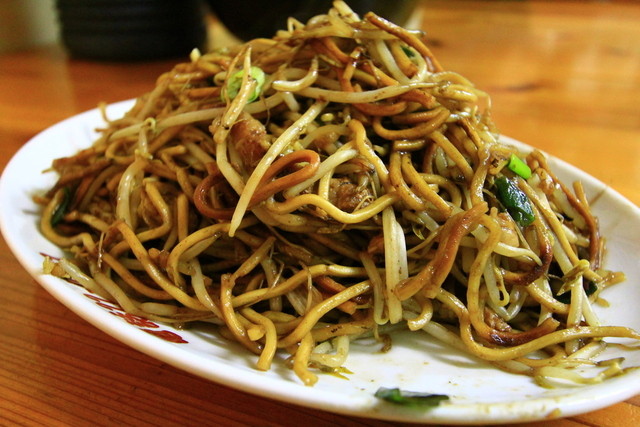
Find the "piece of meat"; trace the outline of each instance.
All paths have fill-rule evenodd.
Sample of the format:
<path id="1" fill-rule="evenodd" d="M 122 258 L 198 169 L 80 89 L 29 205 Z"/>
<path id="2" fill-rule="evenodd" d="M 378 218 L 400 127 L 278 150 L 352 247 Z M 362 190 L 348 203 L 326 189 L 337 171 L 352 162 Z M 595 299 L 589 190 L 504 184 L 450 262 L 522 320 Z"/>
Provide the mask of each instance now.
<path id="1" fill-rule="evenodd" d="M 345 177 L 340 178 L 332 178 L 330 184 L 330 201 L 338 208 L 346 212 L 352 212 L 357 208 L 361 208 L 369 204 L 369 200 L 372 195 L 366 187 L 362 188 L 358 186 Z"/>
<path id="2" fill-rule="evenodd" d="M 485 320 L 488 326 L 495 330 L 503 332 L 512 330 L 511 326 L 505 321 L 496 313 L 492 310 L 485 308 L 484 312 Z"/>
<path id="3" fill-rule="evenodd" d="M 257 165 L 269 148 L 270 144 L 268 140 L 266 128 L 262 123 L 245 113 L 240 118 L 232 127 L 230 133 L 231 141 L 243 160 L 246 167 L 253 169 Z"/>

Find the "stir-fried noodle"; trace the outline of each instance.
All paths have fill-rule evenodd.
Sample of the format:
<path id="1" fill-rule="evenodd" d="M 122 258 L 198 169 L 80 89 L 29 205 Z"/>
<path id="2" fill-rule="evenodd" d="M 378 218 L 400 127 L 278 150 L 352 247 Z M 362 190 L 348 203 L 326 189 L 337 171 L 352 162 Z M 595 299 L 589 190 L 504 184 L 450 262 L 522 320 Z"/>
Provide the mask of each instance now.
<path id="1" fill-rule="evenodd" d="M 257 369 L 268 370 L 277 352 L 290 353 L 290 365 L 305 385 L 317 382 L 316 370 L 339 370 L 347 358 L 350 340 L 365 336 L 379 339 L 382 347 L 397 329 L 419 330 L 507 370 L 533 376 L 542 382 L 557 377 L 592 383 L 624 371 L 615 360 L 599 376 L 576 378 L 571 368 L 590 363 L 605 346 L 602 337 L 640 338 L 632 329 L 601 325 L 591 306 L 605 288 L 624 279 L 622 275 L 602 269 L 604 244 L 580 183 L 571 188 L 559 181 L 540 152 L 523 153 L 498 142 L 498 134 L 491 121 L 489 97 L 459 74 L 443 69 L 417 32 L 407 31 L 371 13 L 360 18 L 338 1 L 330 11 L 304 24 L 293 20 L 272 39 L 255 39 L 242 45 L 205 54 L 194 52 L 189 61 L 160 76 L 153 91 L 140 97 L 125 117 L 110 121 L 93 146 L 70 157 L 54 160 L 53 168 L 61 178 L 43 198 L 41 227 L 45 237 L 74 255 L 50 267 L 53 274 L 72 279 L 134 314 L 186 328 L 191 321 L 218 324 L 220 333 L 257 355 Z"/>

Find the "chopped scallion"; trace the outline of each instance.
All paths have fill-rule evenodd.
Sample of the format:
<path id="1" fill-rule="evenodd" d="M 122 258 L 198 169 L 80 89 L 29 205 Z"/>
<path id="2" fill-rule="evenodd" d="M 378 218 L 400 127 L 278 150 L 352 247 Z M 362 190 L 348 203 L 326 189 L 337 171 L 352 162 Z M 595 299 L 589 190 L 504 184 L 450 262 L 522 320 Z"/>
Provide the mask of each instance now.
<path id="1" fill-rule="evenodd" d="M 528 165 L 522 160 L 514 154 L 511 154 L 508 165 L 507 165 L 509 169 L 518 175 L 525 179 L 531 178 L 532 172 Z"/>
<path id="2" fill-rule="evenodd" d="M 439 405 L 441 401 L 448 400 L 449 396 L 445 395 L 407 391 L 396 388 L 389 388 L 381 387 L 375 392 L 375 397 L 379 398 L 388 402 L 400 405 L 418 407 L 423 407 L 427 408 L 431 407 L 435 407 Z"/>
<path id="3" fill-rule="evenodd" d="M 497 197 L 516 223 L 523 227 L 529 225 L 534 221 L 535 217 L 530 201 L 524 192 L 518 188 L 517 184 L 513 181 L 504 176 L 503 176 L 495 180 L 497 191 Z"/>
<path id="4" fill-rule="evenodd" d="M 408 58 L 412 58 L 416 56 L 415 52 L 409 47 L 404 45 L 402 46 L 401 47 L 402 51 L 406 54 Z"/>
<path id="5" fill-rule="evenodd" d="M 50 223 L 54 227 L 61 222 L 64 216 L 67 212 L 69 205 L 71 201 L 71 190 L 67 187 L 63 187 L 63 195 L 62 199 L 60 203 L 56 208 L 51 217 Z"/>
<path id="6" fill-rule="evenodd" d="M 594 282 L 589 280 L 584 282 L 584 287 L 585 293 L 588 297 L 593 294 L 598 290 L 598 285 Z M 565 304 L 569 304 L 571 300 L 571 292 L 566 292 L 562 294 L 555 296 L 555 299 Z"/>
<path id="7" fill-rule="evenodd" d="M 248 102 L 252 102 L 257 99 L 262 91 L 266 79 L 264 71 L 260 68 L 255 66 L 250 66 L 250 77 L 256 81 L 256 84 L 253 92 L 249 97 Z M 234 99 L 238 94 L 241 87 L 244 74 L 244 70 L 240 70 L 232 75 L 227 82 L 226 94 L 229 100 Z"/>

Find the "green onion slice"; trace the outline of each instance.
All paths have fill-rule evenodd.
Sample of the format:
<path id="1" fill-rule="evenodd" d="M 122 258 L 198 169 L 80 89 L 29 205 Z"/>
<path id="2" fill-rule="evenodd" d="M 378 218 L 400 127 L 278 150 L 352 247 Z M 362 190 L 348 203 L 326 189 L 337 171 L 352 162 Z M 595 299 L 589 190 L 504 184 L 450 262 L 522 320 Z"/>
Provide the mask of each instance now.
<path id="1" fill-rule="evenodd" d="M 589 296 L 593 294 L 598 290 L 598 285 L 594 282 L 589 280 L 585 281 L 583 285 L 586 295 Z M 566 292 L 559 295 L 555 295 L 555 299 L 565 304 L 569 304 L 571 300 L 571 292 Z"/>
<path id="2" fill-rule="evenodd" d="M 521 226 L 526 226 L 531 224 L 535 219 L 535 215 L 529 199 L 523 191 L 519 189 L 516 183 L 504 176 L 503 176 L 495 180 L 495 182 L 497 189 L 497 196 L 499 200 L 517 224 Z"/>
<path id="3" fill-rule="evenodd" d="M 264 71 L 260 68 L 255 66 L 250 66 L 250 77 L 256 81 L 256 84 L 253 92 L 250 96 L 248 102 L 252 102 L 257 99 L 262 91 L 266 78 Z M 227 83 L 226 94 L 229 100 L 233 99 L 237 96 L 242 84 L 244 74 L 244 70 L 240 70 L 233 74 L 229 79 Z"/>
<path id="4" fill-rule="evenodd" d="M 410 48 L 410 47 L 403 45 L 401 47 L 402 51 L 406 54 L 408 58 L 412 58 L 416 56 L 415 52 Z"/>
<path id="5" fill-rule="evenodd" d="M 381 387 L 375 392 L 375 397 L 386 401 L 392 403 L 400 405 L 408 406 L 429 408 L 438 406 L 441 401 L 448 400 L 449 396 L 440 394 L 436 394 L 416 392 L 402 390 L 398 388 L 389 388 Z"/>
<path id="6" fill-rule="evenodd" d="M 54 211 L 51 217 L 50 223 L 54 227 L 61 222 L 69 207 L 71 200 L 71 190 L 67 187 L 63 187 L 63 196 L 61 201 Z"/>
<path id="7" fill-rule="evenodd" d="M 531 178 L 532 172 L 528 165 L 522 160 L 514 154 L 511 154 L 508 165 L 507 164 L 508 168 L 518 175 L 525 179 Z"/>

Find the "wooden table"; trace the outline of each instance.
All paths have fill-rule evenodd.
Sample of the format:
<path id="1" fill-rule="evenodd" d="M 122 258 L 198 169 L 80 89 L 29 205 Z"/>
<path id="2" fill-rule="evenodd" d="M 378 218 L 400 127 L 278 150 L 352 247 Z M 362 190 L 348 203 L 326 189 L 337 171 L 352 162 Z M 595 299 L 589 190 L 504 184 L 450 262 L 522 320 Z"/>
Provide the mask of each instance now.
<path id="1" fill-rule="evenodd" d="M 640 205 L 640 73 L 640 4 L 611 2 L 431 1 L 424 4 L 422 23 L 443 66 L 465 75 L 493 96 L 494 118 L 503 133 L 528 143 L 572 163 L 619 191 L 636 205 Z M 317 424 L 358 425 L 389 425 L 379 421 L 342 416 L 260 398 L 227 388 L 190 375 L 129 348 L 89 325 L 55 300 L 26 274 L 1 240 L 0 245 L 0 424 L 42 425 L 313 425 Z M 156 77 L 177 61 L 129 64 L 99 63 L 68 59 L 59 47 L 0 56 L 0 168 L 4 168 L 13 153 L 36 133 L 65 118 L 96 106 L 101 101 L 111 102 L 134 97 L 152 88 Z M 640 396 L 608 408 L 579 416 L 537 424 L 551 426 L 640 425 Z"/>

